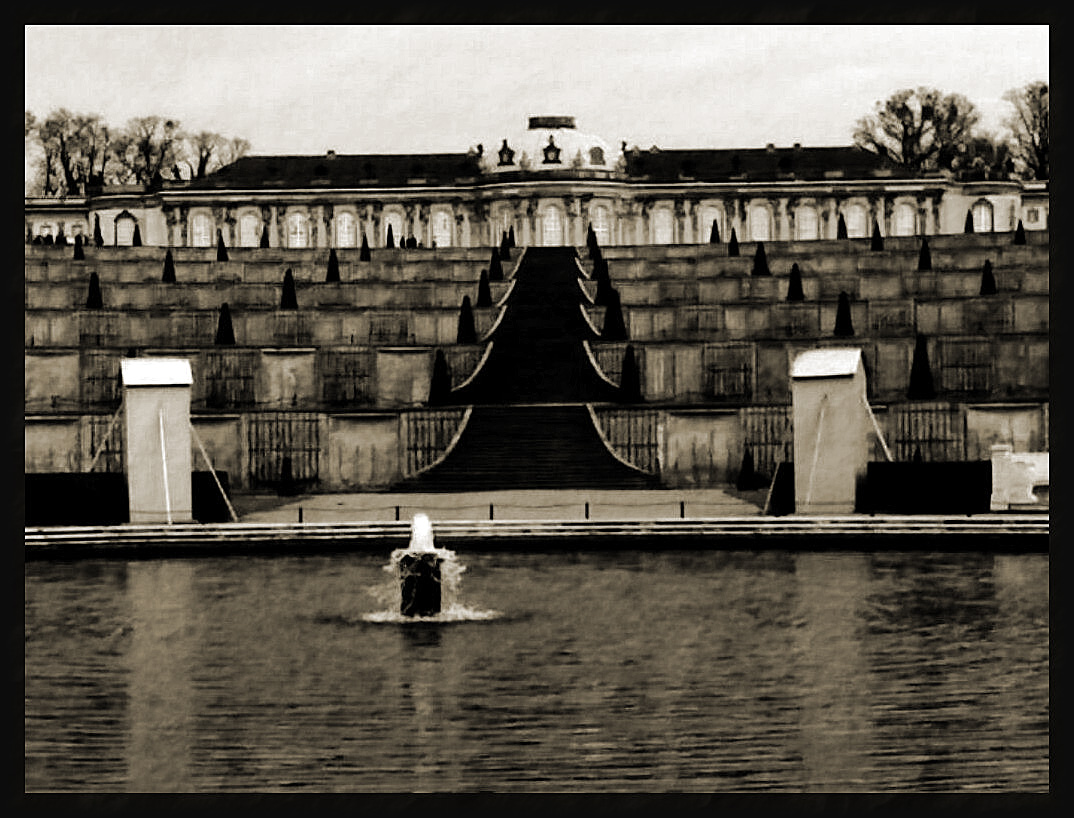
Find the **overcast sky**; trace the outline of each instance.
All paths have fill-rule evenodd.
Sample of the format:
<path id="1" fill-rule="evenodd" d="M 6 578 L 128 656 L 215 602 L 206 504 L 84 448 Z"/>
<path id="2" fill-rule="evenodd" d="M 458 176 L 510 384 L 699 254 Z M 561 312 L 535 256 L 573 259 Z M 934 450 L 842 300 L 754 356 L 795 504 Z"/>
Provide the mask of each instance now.
<path id="1" fill-rule="evenodd" d="M 184 128 L 247 138 L 256 154 L 460 152 L 480 142 L 487 148 L 524 129 L 528 115 L 573 114 L 580 130 L 597 134 L 611 142 L 677 148 L 790 146 L 850 145 L 855 121 L 897 89 L 925 85 L 966 95 L 982 111 L 984 126 L 997 131 L 1010 108 L 1000 98 L 1006 90 L 1049 77 L 1048 26 L 489 26 L 285 27 L 277 26 L 79 26 L 30 26 L 25 29 L 25 108 L 42 117 L 57 108 L 98 115 L 118 128 L 131 117 L 155 114 L 179 120 Z"/>

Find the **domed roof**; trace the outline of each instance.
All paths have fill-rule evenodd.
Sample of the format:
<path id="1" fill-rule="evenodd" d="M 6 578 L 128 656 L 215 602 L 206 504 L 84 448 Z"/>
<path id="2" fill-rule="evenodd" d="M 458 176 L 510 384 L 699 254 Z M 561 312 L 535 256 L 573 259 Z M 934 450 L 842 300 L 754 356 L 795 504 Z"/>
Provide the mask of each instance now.
<path id="1" fill-rule="evenodd" d="M 580 131 L 576 128 L 574 116 L 531 116 L 526 131 L 495 140 L 492 149 L 485 152 L 484 170 L 493 173 L 523 170 L 534 172 L 574 169 L 601 171 L 615 171 L 621 152 L 612 148 L 602 137 Z"/>

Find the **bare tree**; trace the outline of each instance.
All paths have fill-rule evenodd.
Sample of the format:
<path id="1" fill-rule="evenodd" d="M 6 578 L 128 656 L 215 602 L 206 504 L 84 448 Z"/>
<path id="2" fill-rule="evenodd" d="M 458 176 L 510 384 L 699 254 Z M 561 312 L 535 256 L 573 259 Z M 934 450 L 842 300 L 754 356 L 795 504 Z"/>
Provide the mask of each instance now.
<path id="1" fill-rule="evenodd" d="M 122 181 L 149 184 L 160 178 L 163 169 L 172 165 L 175 161 L 180 131 L 178 122 L 158 116 L 132 118 L 125 128 L 113 141 L 113 152 L 118 163 L 124 171 Z"/>
<path id="2" fill-rule="evenodd" d="M 195 134 L 189 134 L 184 137 L 185 163 L 189 166 L 191 178 L 202 179 L 217 169 L 234 161 L 247 153 L 251 146 L 247 140 L 239 138 L 228 138 L 216 133 L 203 131 Z"/>
<path id="3" fill-rule="evenodd" d="M 1014 113 L 1005 123 L 1012 133 L 1012 150 L 1016 164 L 1026 177 L 1040 180 L 1049 179 L 1049 83 L 1037 81 L 1018 89 L 1010 89 L 1002 97 L 1014 107 Z"/>
<path id="4" fill-rule="evenodd" d="M 935 89 L 920 87 L 898 91 L 885 101 L 876 103 L 876 112 L 859 120 L 853 135 L 855 144 L 864 149 L 888 158 L 897 164 L 914 171 L 950 169 L 955 159 L 966 149 L 979 118 L 975 106 L 962 95 L 943 93 Z"/>

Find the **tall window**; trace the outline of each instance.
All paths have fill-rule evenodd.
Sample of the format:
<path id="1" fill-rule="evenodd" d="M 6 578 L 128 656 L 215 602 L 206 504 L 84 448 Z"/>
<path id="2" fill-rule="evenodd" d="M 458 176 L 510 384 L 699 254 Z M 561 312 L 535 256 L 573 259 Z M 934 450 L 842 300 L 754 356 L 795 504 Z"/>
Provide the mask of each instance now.
<path id="1" fill-rule="evenodd" d="M 894 211 L 894 236 L 911 236 L 916 234 L 916 212 L 913 206 L 904 202 L 897 205 Z"/>
<path id="2" fill-rule="evenodd" d="M 356 246 L 355 220 L 353 214 L 347 211 L 344 211 L 335 216 L 335 242 L 336 246 L 342 248 Z"/>
<path id="3" fill-rule="evenodd" d="M 993 209 L 991 203 L 984 201 L 979 201 L 972 206 L 972 216 L 975 232 L 991 232 L 993 228 Z"/>
<path id="4" fill-rule="evenodd" d="M 452 218 L 451 214 L 445 211 L 438 211 L 433 214 L 432 234 L 432 239 L 437 248 L 444 247 L 450 247 L 452 244 Z"/>
<path id="5" fill-rule="evenodd" d="M 405 240 L 406 237 L 403 230 L 403 218 L 398 212 L 389 212 L 383 215 L 383 240 L 386 241 L 389 224 L 391 226 L 394 241 L 397 247 L 401 240 Z"/>
<path id="6" fill-rule="evenodd" d="M 560 211 L 554 207 L 548 207 L 543 213 L 541 218 L 542 240 L 542 246 L 561 246 L 563 239 L 563 220 Z"/>
<path id="7" fill-rule="evenodd" d="M 653 242 L 656 244 L 671 244 L 673 240 L 672 214 L 669 208 L 659 208 L 654 211 L 652 216 L 653 234 Z"/>
<path id="8" fill-rule="evenodd" d="M 706 243 L 710 240 L 713 221 L 717 221 L 717 227 L 721 242 L 726 242 L 729 238 L 729 233 L 725 230 L 725 226 L 719 209 L 710 206 L 700 208 L 699 236 L 698 243 Z"/>
<path id="9" fill-rule="evenodd" d="M 852 204 L 847 207 L 845 211 L 845 219 L 847 230 L 848 238 L 864 238 L 868 236 L 867 217 L 865 208 L 859 204 Z"/>
<path id="10" fill-rule="evenodd" d="M 116 238 L 116 243 L 120 246 L 128 246 L 132 245 L 135 222 L 133 218 L 129 216 L 121 216 L 115 220 Z"/>
<path id="11" fill-rule="evenodd" d="M 246 213 L 241 217 L 239 227 L 239 242 L 241 247 L 254 247 L 258 246 L 260 237 L 260 218 L 256 215 L 252 213 Z"/>
<path id="12" fill-rule="evenodd" d="M 308 246 L 308 227 L 306 215 L 302 213 L 293 213 L 288 216 L 287 222 L 288 230 L 288 248 L 304 248 Z"/>
<path id="13" fill-rule="evenodd" d="M 592 211 L 592 226 L 598 242 L 599 246 L 608 246 L 612 244 L 611 237 L 611 222 L 609 209 L 602 205 L 596 205 Z"/>
<path id="14" fill-rule="evenodd" d="M 796 210 L 795 215 L 795 227 L 796 239 L 801 240 L 814 240 L 819 238 L 819 222 L 816 209 L 810 206 L 804 206 Z"/>
<path id="15" fill-rule="evenodd" d="M 756 241 L 766 241 L 770 240 L 771 234 L 771 214 L 769 208 L 762 205 L 752 205 L 749 211 L 750 232 L 751 240 Z"/>
<path id="16" fill-rule="evenodd" d="M 192 223 L 192 238 L 193 246 L 198 247 L 209 247 L 213 245 L 212 222 L 209 216 L 204 213 L 198 213 L 193 216 Z"/>

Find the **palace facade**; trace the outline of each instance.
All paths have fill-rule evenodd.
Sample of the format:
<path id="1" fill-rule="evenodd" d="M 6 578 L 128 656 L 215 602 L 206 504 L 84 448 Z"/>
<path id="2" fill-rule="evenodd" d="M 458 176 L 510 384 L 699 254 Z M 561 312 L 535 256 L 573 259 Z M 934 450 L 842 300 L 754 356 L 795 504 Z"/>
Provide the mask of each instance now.
<path id="1" fill-rule="evenodd" d="M 583 245 L 590 224 L 602 246 L 708 243 L 714 225 L 725 242 L 733 229 L 741 242 L 836 239 L 840 215 L 850 238 L 870 236 L 875 221 L 884 237 L 963 233 L 967 212 L 971 213 L 975 232 L 1011 231 L 1021 219 L 1026 230 L 1046 229 L 1049 203 L 1046 182 L 958 181 L 942 174 L 912 175 L 873 154 L 851 147 L 781 147 L 681 150 L 619 146 L 577 129 L 573 116 L 531 116 L 524 132 L 497 138 L 498 146 L 477 145 L 465 153 L 351 155 L 245 157 L 198 181 L 164 180 L 153 186 L 107 187 L 65 200 L 29 198 L 25 201 L 25 232 L 29 237 L 91 235 L 98 222 L 106 246 L 132 245 L 136 228 L 144 246 L 215 247 L 218 231 L 227 247 L 258 247 L 267 231 L 269 246 L 284 248 L 358 247 L 365 237 L 371 247 L 384 247 L 390 227 L 394 241 L 412 238 L 424 248 L 496 246 L 508 231 L 521 246 Z"/>

